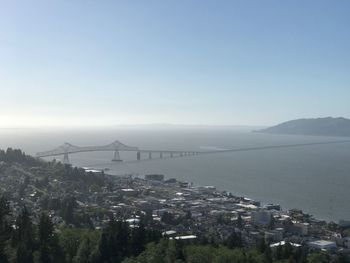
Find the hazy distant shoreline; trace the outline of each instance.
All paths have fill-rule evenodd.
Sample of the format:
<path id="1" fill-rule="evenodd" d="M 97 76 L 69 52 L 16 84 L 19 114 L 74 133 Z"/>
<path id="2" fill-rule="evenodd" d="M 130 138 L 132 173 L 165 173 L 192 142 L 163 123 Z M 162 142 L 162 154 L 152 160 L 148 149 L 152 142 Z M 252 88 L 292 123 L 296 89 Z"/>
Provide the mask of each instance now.
<path id="1" fill-rule="evenodd" d="M 350 137 L 350 120 L 345 118 L 340 117 L 338 118 L 327 117 L 325 118 L 303 119 L 291 120 L 274 126 L 258 130 L 255 130 L 255 132 L 266 133 L 271 134 L 294 135 L 319 136 L 349 137 Z"/>

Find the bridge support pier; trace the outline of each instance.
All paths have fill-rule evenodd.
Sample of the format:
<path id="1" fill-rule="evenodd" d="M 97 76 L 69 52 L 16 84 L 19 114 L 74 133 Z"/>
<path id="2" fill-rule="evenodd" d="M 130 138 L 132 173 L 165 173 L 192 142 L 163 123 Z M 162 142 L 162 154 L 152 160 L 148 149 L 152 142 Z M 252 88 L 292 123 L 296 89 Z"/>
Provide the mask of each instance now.
<path id="1" fill-rule="evenodd" d="M 152 159 L 152 154 L 153 153 L 149 152 L 149 157 L 147 158 Z"/>
<path id="2" fill-rule="evenodd" d="M 173 152 L 170 153 L 170 158 L 173 158 Z"/>
<path id="3" fill-rule="evenodd" d="M 115 162 L 121 162 L 122 161 L 120 157 L 119 151 L 117 149 L 116 151 L 115 149 L 114 154 L 112 161 Z"/>
<path id="4" fill-rule="evenodd" d="M 163 159 L 163 152 L 160 152 L 160 159 Z"/>
<path id="5" fill-rule="evenodd" d="M 63 164 L 70 164 L 68 153 L 64 153 L 63 158 Z"/>
<path id="6" fill-rule="evenodd" d="M 141 159 L 141 152 L 139 150 L 137 153 L 137 160 L 140 161 Z"/>

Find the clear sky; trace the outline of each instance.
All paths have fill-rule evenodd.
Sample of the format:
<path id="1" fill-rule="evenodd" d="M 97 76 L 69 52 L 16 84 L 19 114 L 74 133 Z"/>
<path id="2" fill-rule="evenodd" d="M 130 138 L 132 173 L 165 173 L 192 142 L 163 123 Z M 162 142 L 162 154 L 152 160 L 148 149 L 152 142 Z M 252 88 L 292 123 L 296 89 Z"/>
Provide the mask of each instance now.
<path id="1" fill-rule="evenodd" d="M 153 123 L 270 125 L 282 121 L 303 117 L 336 116 L 350 117 L 350 1 L 346 0 L 263 0 L 161 0 L 157 1 L 147 0 L 93 0 L 52 0 L 32 1 L 0 0 L 0 126 L 55 125 L 97 125 Z"/>

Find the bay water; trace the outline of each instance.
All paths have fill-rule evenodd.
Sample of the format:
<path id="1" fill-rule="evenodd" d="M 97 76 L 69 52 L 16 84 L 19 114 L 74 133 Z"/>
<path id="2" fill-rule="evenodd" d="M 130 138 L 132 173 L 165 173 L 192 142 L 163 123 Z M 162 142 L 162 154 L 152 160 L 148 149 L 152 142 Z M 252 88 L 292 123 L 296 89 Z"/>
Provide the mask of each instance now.
<path id="1" fill-rule="evenodd" d="M 350 219 L 350 143 L 335 143 L 295 147 L 291 147 L 240 152 L 231 152 L 183 157 L 179 158 L 167 158 L 159 159 L 159 154 L 153 153 L 153 159 L 140 162 L 133 162 L 136 158 L 136 152 L 120 152 L 123 162 L 111 162 L 113 152 L 94 152 L 70 154 L 69 158 L 73 165 L 101 169 L 107 169 L 109 174 L 118 175 L 132 174 L 141 176 L 151 173 L 164 174 L 166 178 L 175 178 L 199 185 L 212 185 L 221 190 L 227 190 L 233 194 L 247 197 L 267 203 L 278 203 L 285 209 L 298 208 L 320 219 L 336 221 L 340 219 Z M 72 130 L 54 129 L 0 129 L 0 148 L 4 149 L 8 147 L 19 148 L 30 154 L 34 155 L 38 152 L 53 149 L 66 142 L 79 146 L 106 145 L 116 140 L 130 146 L 134 146 L 147 150 L 163 150 L 206 151 L 216 149 L 229 149 L 336 141 L 341 141 L 347 138 L 331 137 L 297 136 L 274 135 L 255 133 L 248 129 L 218 128 L 141 128 L 119 128 L 79 129 Z M 62 161 L 63 156 L 52 157 Z M 144 154 L 143 158 L 148 160 L 148 155 Z"/>

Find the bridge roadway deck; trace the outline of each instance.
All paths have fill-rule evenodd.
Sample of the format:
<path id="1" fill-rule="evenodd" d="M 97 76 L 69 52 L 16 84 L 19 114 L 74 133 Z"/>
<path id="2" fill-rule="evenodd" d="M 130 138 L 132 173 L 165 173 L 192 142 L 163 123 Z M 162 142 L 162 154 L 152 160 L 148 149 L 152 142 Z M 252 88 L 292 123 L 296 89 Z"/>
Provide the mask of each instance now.
<path id="1" fill-rule="evenodd" d="M 190 153 L 194 153 L 197 155 L 226 153 L 233 152 L 259 151 L 264 150 L 269 150 L 287 148 L 292 148 L 301 147 L 322 145 L 350 143 L 350 140 L 340 140 L 338 141 L 328 141 L 307 143 L 291 144 L 276 145 L 253 147 L 239 148 L 222 150 L 204 151 L 190 151 L 168 150 L 155 150 L 139 149 L 135 147 L 132 149 L 125 149 L 125 151 L 136 151 L 142 153 L 171 153 L 175 154 Z M 115 149 L 106 149 L 101 147 L 97 147 L 93 149 L 89 147 L 81 147 L 81 149 L 76 149 L 76 151 L 70 151 L 67 153 L 74 153 L 90 151 L 114 151 Z M 143 161 L 147 161 L 156 160 L 160 158 L 154 158 L 150 159 L 146 159 L 127 161 L 124 163 L 131 163 Z M 36 156 L 40 157 L 52 156 L 61 155 L 65 152 L 56 152 L 53 154 L 49 155 L 38 156 L 40 153 Z M 162 156 L 164 157 L 161 159 L 178 158 L 183 157 L 175 155 L 171 157 L 167 156 Z M 194 154 L 189 156 L 195 156 Z M 48 151 L 44 153 L 49 153 Z"/>
<path id="2" fill-rule="evenodd" d="M 260 150 L 276 149 L 283 148 L 290 148 L 308 146 L 326 145 L 329 144 L 348 143 L 350 143 L 350 140 L 344 140 L 340 141 L 331 141 L 321 142 L 307 143 L 293 144 L 275 145 L 267 146 L 253 147 L 241 148 L 222 150 L 208 151 L 204 152 L 200 152 L 200 154 L 212 154 L 216 153 L 235 152 L 251 151 Z"/>
<path id="3" fill-rule="evenodd" d="M 77 149 L 65 151 L 56 151 L 40 152 L 35 155 L 38 157 L 46 157 L 53 156 L 62 155 L 66 153 L 71 154 L 85 152 L 107 151 L 131 151 L 143 153 L 172 153 L 176 154 L 187 153 L 195 153 L 199 154 L 200 153 L 205 153 L 191 150 L 185 151 L 187 150 L 178 151 L 180 150 L 150 150 L 142 149 L 142 150 L 137 148 L 133 149 L 109 149 L 99 148 L 81 147 L 81 149 Z"/>

